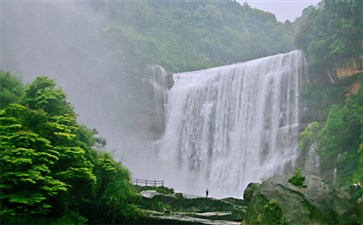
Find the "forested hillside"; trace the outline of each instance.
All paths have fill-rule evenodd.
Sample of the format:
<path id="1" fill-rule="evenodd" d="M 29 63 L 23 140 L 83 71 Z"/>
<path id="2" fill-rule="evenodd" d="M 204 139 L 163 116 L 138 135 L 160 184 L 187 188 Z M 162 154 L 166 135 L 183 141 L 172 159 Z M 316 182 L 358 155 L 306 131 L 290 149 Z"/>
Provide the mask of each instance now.
<path id="1" fill-rule="evenodd" d="M 87 111 L 91 117 L 98 115 L 96 119 L 102 122 L 107 121 L 120 132 L 138 126 L 139 113 L 142 106 L 141 75 L 147 64 L 159 64 L 171 72 L 187 71 L 240 62 L 301 48 L 306 55 L 310 81 L 305 83 L 300 96 L 303 104 L 316 116 L 300 135 L 300 149 L 302 154 L 307 155 L 311 145 L 316 144 L 316 151 L 320 158 L 321 176 L 337 186 L 347 188 L 353 183 L 363 180 L 363 93 L 362 89 L 363 75 L 361 71 L 335 83 L 317 81 L 330 80 L 326 70 L 333 69 L 342 61 L 362 56 L 363 4 L 362 0 L 326 0 L 319 4 L 319 8 L 309 7 L 300 18 L 293 22 L 279 23 L 273 14 L 254 9 L 246 4 L 242 5 L 232 0 L 183 0 L 179 1 L 167 0 L 158 1 L 148 0 L 144 1 L 98 1 L 89 3 L 92 10 L 105 19 L 101 25 L 97 24 L 97 38 L 91 34 L 92 41 L 88 43 L 87 35 L 81 34 L 82 40 L 77 39 L 79 34 L 73 36 L 67 44 L 54 50 L 52 57 L 48 57 L 48 47 L 66 42 L 67 33 L 60 29 L 53 33 L 60 38 L 56 42 L 53 36 L 35 32 L 24 45 L 13 44 L 22 50 L 25 45 L 34 44 L 36 53 L 40 45 L 39 57 L 23 57 L 31 64 L 47 59 L 39 68 L 45 68 L 53 62 L 58 62 L 60 49 L 67 48 L 66 56 L 48 70 L 57 73 L 64 70 L 75 89 L 91 94 L 81 101 L 87 105 L 93 105 L 104 114 L 93 114 L 92 110 Z M 17 77 L 0 70 L 0 222 L 6 224 L 114 224 L 127 223 L 140 216 L 140 212 L 134 204 L 139 197 L 130 182 L 130 173 L 105 150 L 106 141 L 93 130 L 79 123 L 72 106 L 67 100 L 66 94 L 52 79 L 43 76 L 26 85 Z M 110 64 L 100 62 L 94 52 L 98 52 L 104 61 L 113 60 Z M 86 81 L 90 83 L 92 71 L 98 75 L 90 86 Z M 19 36 L 26 37 L 27 32 L 19 27 Z M 6 53 L 10 55 L 15 48 L 5 47 Z M 136 149 L 120 146 L 126 153 Z M 360 198 L 363 193 L 361 189 L 353 198 Z M 47 39 L 55 42 L 48 45 L 42 45 Z M 126 126 L 121 126 L 116 121 L 125 120 Z M 55 26 L 52 20 L 43 27 Z M 95 51 L 83 51 L 96 45 Z M 126 144 L 127 138 L 116 137 Z M 106 70 L 102 70 L 111 64 L 116 66 Z M 17 57 L 10 57 L 15 66 Z M 29 17 L 38 14 L 35 9 Z M 111 112 L 114 117 L 110 116 L 103 111 Z M 102 63 L 95 67 L 89 64 Z M 35 23 L 32 27 L 42 27 Z"/>
<path id="2" fill-rule="evenodd" d="M 308 106 L 312 112 L 319 116 L 301 133 L 300 146 L 304 152 L 314 143 L 318 144 L 316 150 L 320 157 L 321 175 L 327 180 L 341 187 L 347 187 L 356 182 L 363 182 L 363 96 L 362 87 L 363 79 L 362 66 L 359 58 L 363 56 L 362 48 L 363 44 L 363 12 L 363 2 L 359 0 L 325 0 L 320 3 L 318 9 L 311 7 L 305 11 L 304 18 L 301 18 L 296 37 L 296 45 L 304 50 L 308 64 L 309 84 L 305 84 L 302 93 L 302 102 Z M 352 59 L 357 59 L 358 70 L 346 77 L 333 80 L 330 77 L 337 67 Z"/>
<path id="3" fill-rule="evenodd" d="M 46 77 L 39 77 L 30 84 L 25 87 L 17 77 L 5 72 L 0 72 L 0 166 L 1 170 L 0 179 L 0 190 L 1 196 L 0 219 L 3 224 L 83 224 L 87 222 L 91 224 L 99 224 L 120 223 L 131 219 L 138 214 L 135 206 L 130 203 L 136 195 L 129 181 L 130 176 L 128 171 L 119 163 L 114 161 L 110 153 L 104 150 L 105 140 L 97 136 L 97 132 L 77 123 L 76 116 L 70 103 L 66 102 L 66 94 L 55 85 L 54 81 Z"/>
<path id="4" fill-rule="evenodd" d="M 232 0 L 212 1 L 195 0 L 195 1 L 183 0 L 181 1 L 140 1 L 136 3 L 128 1 L 110 1 L 92 3 L 93 8 L 102 15 L 106 15 L 110 21 L 105 30 L 107 36 L 118 43 L 119 55 L 123 61 L 127 61 L 126 65 L 133 68 L 143 68 L 147 64 L 158 64 L 173 72 L 187 71 L 235 63 L 270 55 L 286 52 L 294 49 L 293 42 L 294 31 L 290 22 L 282 23 L 278 22 L 273 14 L 252 8 L 247 4 L 242 5 Z"/>
<path id="5" fill-rule="evenodd" d="M 336 66 L 336 64 L 343 60 L 350 59 L 362 55 L 363 14 L 363 2 L 359 0 L 327 0 L 321 2 L 319 8 L 310 7 L 306 12 L 305 16 L 298 22 L 300 23 L 295 40 L 296 47 L 305 51 L 308 63 L 310 75 L 316 76 L 318 79 L 318 76 L 324 76 L 326 71 L 329 67 Z"/>
<path id="6" fill-rule="evenodd" d="M 284 24 L 277 22 L 274 15 L 229 0 L 223 1 L 182 1 L 166 1 L 162 4 L 158 1 L 100 1 L 91 3 L 92 12 L 96 11 L 104 20 L 102 26 L 96 25 L 93 29 L 104 29 L 90 32 L 86 28 L 80 27 L 81 40 L 77 32 L 62 27 L 68 25 L 57 20 L 46 21 L 37 27 L 43 16 L 49 16 L 46 10 L 37 5 L 29 5 L 29 11 L 23 11 L 24 17 L 34 18 L 35 23 L 26 24 L 35 30 L 29 35 L 22 24 L 14 24 L 17 29 L 16 36 L 6 36 L 7 40 L 17 40 L 16 46 L 23 46 L 26 51 L 35 55 L 32 59 L 10 48 L 15 44 L 7 42 L 5 52 L 12 65 L 44 63 L 44 74 L 65 71 L 64 77 L 72 76 L 72 83 L 81 84 L 85 80 L 93 80 L 84 76 L 96 71 L 109 72 L 98 76 L 111 80 L 120 88 L 127 86 L 133 87 L 129 81 L 139 84 L 139 77 L 147 64 L 160 64 L 172 72 L 192 70 L 239 62 L 264 56 L 293 50 L 293 29 L 290 23 Z M 135 200 L 135 194 L 129 183 L 129 173 L 104 150 L 105 140 L 97 136 L 97 132 L 79 124 L 72 106 L 67 102 L 65 93 L 55 85 L 54 81 L 46 77 L 39 77 L 26 86 L 17 78 L 6 72 L 0 72 L 0 123 L 1 213 L 1 221 L 7 224 L 111 224 L 126 222 L 138 215 L 138 210 L 132 204 Z M 100 65 L 89 66 L 84 62 L 100 63 L 97 58 L 91 48 L 95 48 L 102 57 L 109 51 L 104 60 L 108 60 L 115 53 L 118 58 L 111 60 L 119 62 L 122 70 L 111 68 L 112 73 L 105 69 L 99 70 Z M 141 90 L 132 90 L 119 98 L 128 98 L 127 103 L 139 98 Z M 64 11 L 73 9 L 67 6 L 58 10 L 52 4 L 49 11 L 58 16 Z M 10 7 L 10 15 L 17 19 L 17 8 Z M 54 35 L 50 34 L 40 27 L 52 28 Z M 72 28 L 85 24 L 82 22 L 74 21 Z M 12 24 L 6 23 L 7 35 Z M 132 118 L 128 115 L 130 123 L 137 123 Z M 37 47 L 28 49 L 30 43 Z M 19 58 L 28 62 L 16 62 Z M 115 104 L 98 105 L 110 107 Z M 97 88 L 103 87 L 98 81 Z M 26 39 L 18 39 L 19 34 Z M 98 94 L 108 90 L 98 90 Z M 71 58 L 63 59 L 64 54 Z M 113 111 L 126 111 L 120 108 Z M 53 52 L 49 48 L 43 46 L 52 46 Z M 101 34 L 95 38 L 94 33 Z"/>

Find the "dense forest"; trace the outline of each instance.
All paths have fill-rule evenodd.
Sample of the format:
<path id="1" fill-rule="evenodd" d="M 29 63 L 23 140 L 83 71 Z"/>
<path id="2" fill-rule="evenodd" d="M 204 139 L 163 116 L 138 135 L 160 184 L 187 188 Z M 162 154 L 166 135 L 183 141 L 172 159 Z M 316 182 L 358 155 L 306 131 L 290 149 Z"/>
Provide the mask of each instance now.
<path id="1" fill-rule="evenodd" d="M 336 185 L 345 188 L 358 181 L 363 182 L 363 93 L 362 89 L 363 73 L 355 74 L 347 80 L 332 84 L 314 81 L 327 80 L 327 70 L 335 67 L 340 61 L 361 56 L 362 52 L 363 2 L 359 0 L 324 0 L 317 8 L 311 7 L 305 9 L 303 15 L 294 22 L 279 23 L 273 14 L 254 9 L 247 5 L 228 0 L 218 1 L 185 0 L 177 2 L 167 1 L 141 1 L 136 4 L 129 1 L 99 1 L 91 4 L 91 8 L 101 15 L 107 15 L 107 24 L 102 32 L 109 42 L 118 44 L 113 47 L 128 74 L 140 74 L 147 64 L 159 64 L 173 72 L 193 70 L 233 63 L 284 52 L 297 48 L 302 49 L 306 55 L 310 81 L 302 91 L 302 98 L 306 105 L 319 116 L 307 126 L 300 136 L 300 149 L 304 154 L 313 143 L 317 144 L 317 151 L 321 159 L 322 176 L 332 183 L 332 172 L 337 169 Z M 0 74 L 0 187 L 1 197 L 0 220 L 5 224 L 111 224 L 130 223 L 141 214 L 135 204 L 139 199 L 134 187 L 130 183 L 130 173 L 105 149 L 106 141 L 96 131 L 78 123 L 76 114 L 66 98 L 66 93 L 47 77 L 39 77 L 29 84 L 25 84 L 16 76 L 2 70 Z M 361 84 L 357 93 L 349 93 L 349 86 L 354 82 Z"/>
<path id="2" fill-rule="evenodd" d="M 363 73 L 353 74 L 348 78 L 331 83 L 328 74 L 340 64 L 346 60 L 360 58 L 362 54 L 363 41 L 362 37 L 363 31 L 363 2 L 358 0 L 345 1 L 339 0 L 328 0 L 320 3 L 319 9 L 311 7 L 306 9 L 295 37 L 296 45 L 306 53 L 310 83 L 305 85 L 302 91 L 302 98 L 309 108 L 319 116 L 301 133 L 300 144 L 302 151 L 307 151 L 308 147 L 316 143 L 321 162 L 321 175 L 330 182 L 334 182 L 338 186 L 345 188 L 354 183 L 363 180 L 363 94 L 362 89 Z M 359 89 L 355 93 L 351 93 L 350 89 L 353 84 L 358 84 Z M 333 175 L 335 169 L 337 174 Z"/>
<path id="3" fill-rule="evenodd" d="M 360 57 L 362 53 L 362 38 L 363 16 L 362 11 L 363 5 L 362 1 L 356 0 L 345 1 L 341 0 L 327 0 L 321 2 L 319 8 L 310 7 L 305 10 L 305 14 L 299 22 L 300 24 L 295 39 L 296 48 L 302 49 L 306 53 L 310 75 L 316 76 L 313 78 L 319 81 L 319 76 L 326 76 L 326 70 L 330 67 L 336 66 L 340 61 L 356 57 Z"/>
<path id="4" fill-rule="evenodd" d="M 127 1 L 95 2 L 91 7 L 99 13 L 108 17 L 109 23 L 105 28 L 105 35 L 111 40 L 117 40 L 119 53 L 119 57 L 131 67 L 130 71 L 135 71 L 135 67 L 143 69 L 146 64 L 159 64 L 169 71 L 176 72 L 195 70 L 245 61 L 261 57 L 290 51 L 294 49 L 293 41 L 294 29 L 290 22 L 279 23 L 273 14 L 252 8 L 246 3 L 242 5 L 237 2 L 229 0 L 215 1 L 207 1 L 199 0 L 191 1 L 187 0 L 179 1 L 147 1 L 135 3 Z"/>
<path id="5" fill-rule="evenodd" d="M 114 161 L 110 153 L 104 149 L 105 140 L 97 136 L 97 130 L 90 130 L 77 122 L 75 114 L 70 103 L 67 102 L 65 93 L 55 85 L 54 81 L 46 77 L 39 77 L 30 84 L 25 86 L 17 77 L 5 72 L 0 72 L 0 165 L 1 171 L 0 178 L 1 206 L 0 217 L 3 224 L 83 224 L 87 222 L 91 224 L 101 224 L 118 223 L 129 220 L 138 214 L 136 207 L 130 203 L 137 197 L 133 188 L 129 182 L 130 174 L 120 163 Z"/>

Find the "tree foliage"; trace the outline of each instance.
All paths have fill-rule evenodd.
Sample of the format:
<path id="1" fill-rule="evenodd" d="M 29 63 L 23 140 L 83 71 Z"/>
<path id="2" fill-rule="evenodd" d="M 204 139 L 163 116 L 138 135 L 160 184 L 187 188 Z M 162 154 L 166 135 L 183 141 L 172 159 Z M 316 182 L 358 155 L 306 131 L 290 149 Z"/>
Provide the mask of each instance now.
<path id="1" fill-rule="evenodd" d="M 1 152 L 0 165 L 2 169 L 1 178 L 1 184 L 0 188 L 2 193 L 2 205 L 5 209 L 2 213 L 12 215 L 23 214 L 27 215 L 32 214 L 47 214 L 52 206 L 47 201 L 48 199 L 62 191 L 67 191 L 67 184 L 53 177 L 50 169 L 56 162 L 59 158 L 59 153 L 55 151 L 49 141 L 23 126 L 23 125 L 10 111 L 17 111 L 21 113 L 28 109 L 20 105 L 11 105 L 0 113 L 0 148 Z"/>
<path id="2" fill-rule="evenodd" d="M 363 113 L 362 86 L 358 93 L 349 95 L 341 106 L 333 105 L 329 108 L 327 119 L 322 127 L 319 126 L 319 123 L 315 122 L 309 125 L 300 135 L 299 147 L 303 150 L 312 145 L 313 141 L 317 143 L 317 151 L 321 160 L 321 166 L 323 171 L 333 171 L 335 167 L 337 170 L 337 185 L 342 186 L 348 186 L 353 183 L 358 181 L 362 181 L 363 175 L 362 177 L 363 159 L 362 155 L 363 137 L 362 133 L 363 121 Z M 362 74 L 358 80 L 358 81 L 362 82 Z M 331 181 L 332 177 L 325 177 L 327 179 Z"/>
<path id="3" fill-rule="evenodd" d="M 35 79 L 25 90 L 25 94 L 22 100 L 22 103 L 31 109 L 40 110 L 44 110 L 47 114 L 51 115 L 74 114 L 73 110 L 70 104 L 66 102 L 66 94 L 59 88 L 55 88 L 55 82 L 44 76 L 40 76 Z"/>
<path id="4" fill-rule="evenodd" d="M 321 131 L 320 147 L 317 152 L 324 158 L 332 160 L 338 156 L 342 149 L 341 141 L 345 134 L 345 127 L 343 119 L 343 115 L 340 109 L 334 104 L 330 109 L 327 120 L 325 124 Z"/>
<path id="5" fill-rule="evenodd" d="M 273 14 L 252 8 L 247 3 L 242 5 L 235 1 L 230 0 L 214 1 L 189 0 L 156 2 L 148 0 L 136 3 L 127 1 L 107 1 L 94 3 L 92 8 L 108 16 L 111 22 L 105 30 L 106 37 L 119 43 L 118 51 L 122 60 L 126 60 L 130 71 L 134 68 L 143 68 L 147 64 L 160 64 L 168 70 L 176 72 L 194 70 L 239 62 L 293 50 L 293 27 L 288 23 L 279 23 Z"/>
<path id="6" fill-rule="evenodd" d="M 21 81 L 18 77 L 14 76 L 7 72 L 0 71 L 0 109 L 4 108 L 11 103 L 13 103 L 18 102 L 24 91 L 22 82 Z"/>
<path id="7" fill-rule="evenodd" d="M 344 87 L 337 85 L 336 86 L 332 85 L 321 87 L 315 83 L 311 83 L 303 86 L 301 93 L 301 98 L 304 103 L 308 106 L 311 111 L 318 114 L 321 120 L 325 120 L 328 115 L 330 107 L 335 104 L 341 107 L 344 103 L 345 99 L 344 92 Z"/>
<path id="8" fill-rule="evenodd" d="M 319 139 L 320 123 L 318 122 L 312 122 L 300 133 L 299 144 L 299 148 L 305 151 L 311 146 Z"/>
<path id="9" fill-rule="evenodd" d="M 55 224 L 64 222 L 77 224 L 87 221 L 91 223 L 101 221 L 83 209 L 96 202 L 96 211 L 105 212 L 101 222 L 112 223 L 119 223 L 137 214 L 137 209 L 131 204 L 131 200 L 136 197 L 129 180 L 129 173 L 122 165 L 114 161 L 109 153 L 101 151 L 105 144 L 104 140 L 95 136 L 98 132 L 89 130 L 85 127 L 77 123 L 72 107 L 66 100 L 66 95 L 61 89 L 56 87 L 55 82 L 46 77 L 38 77 L 30 84 L 24 90 L 22 84 L 12 85 L 17 79 L 9 74 L 1 72 L 6 77 L 4 87 L 16 86 L 19 90 L 15 98 L 8 98 L 9 102 L 0 111 L 0 158 L 1 176 L 0 190 L 1 210 L 0 217 L 6 224 L 31 223 L 50 224 L 53 220 Z M 5 96 L 10 88 L 0 89 L 0 96 Z M 114 216 L 112 220 L 107 218 Z"/>
<path id="10" fill-rule="evenodd" d="M 325 71 L 331 65 L 347 58 L 359 57 L 362 52 L 362 38 L 363 16 L 362 10 L 363 6 L 363 2 L 360 0 L 324 0 L 318 9 L 310 8 L 306 17 L 301 21 L 295 38 L 295 42 L 298 48 L 302 49 L 306 52 L 308 64 L 310 72 L 317 79 L 319 75 L 325 75 Z"/>
<path id="11" fill-rule="evenodd" d="M 305 149 L 314 142 L 317 144 L 317 150 L 321 160 L 320 166 L 325 179 L 332 181 L 333 177 L 333 169 L 337 171 L 335 183 L 339 186 L 346 186 L 358 181 L 362 181 L 362 161 L 361 146 L 363 140 L 361 136 L 362 130 L 362 118 L 363 112 L 362 89 L 358 93 L 345 96 L 348 87 L 347 83 L 353 81 L 362 84 L 362 74 L 358 74 L 346 80 L 325 86 L 326 82 L 331 74 L 330 69 L 349 59 L 359 58 L 362 54 L 363 40 L 362 32 L 363 22 L 363 2 L 359 0 L 322 0 L 317 7 L 310 7 L 304 10 L 302 17 L 295 22 L 298 27 L 295 39 L 296 46 L 304 50 L 308 64 L 308 73 L 312 82 L 304 87 L 301 94 L 302 98 L 311 111 L 312 115 L 321 122 L 322 127 L 312 132 L 308 126 L 300 137 L 300 148 Z"/>
<path id="12" fill-rule="evenodd" d="M 137 197 L 136 193 L 134 189 L 130 184 L 130 176 L 129 172 L 124 169 L 120 164 L 114 161 L 109 153 L 105 152 L 101 152 L 98 156 L 96 166 L 98 174 L 99 179 L 97 183 L 97 190 L 96 188 L 98 194 L 95 199 L 100 209 L 107 208 L 108 210 L 103 211 L 105 218 L 109 218 L 109 220 L 103 222 L 111 223 L 113 224 L 119 222 L 122 218 L 132 218 L 137 212 L 136 206 L 133 205 Z"/>

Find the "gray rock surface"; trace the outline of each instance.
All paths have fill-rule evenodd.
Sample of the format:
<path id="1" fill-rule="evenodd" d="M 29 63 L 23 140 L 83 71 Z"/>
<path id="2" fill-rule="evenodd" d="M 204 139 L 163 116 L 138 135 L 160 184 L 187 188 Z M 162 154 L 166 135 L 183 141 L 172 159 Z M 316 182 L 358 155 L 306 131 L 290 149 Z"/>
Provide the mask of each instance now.
<path id="1" fill-rule="evenodd" d="M 224 199 L 217 199 L 191 195 L 180 193 L 166 194 L 160 193 L 154 190 L 145 190 L 139 193 L 142 197 L 139 207 L 144 208 L 145 215 L 153 220 L 151 222 L 163 224 L 215 224 L 236 225 L 240 223 L 246 210 L 246 207 L 243 200 L 230 198 Z"/>
<path id="2" fill-rule="evenodd" d="M 152 199 L 154 196 L 158 194 L 157 191 L 153 190 L 148 190 L 140 192 L 140 195 L 145 198 Z"/>
<path id="3" fill-rule="evenodd" d="M 349 194 L 328 184 L 320 178 L 311 175 L 305 176 L 304 187 L 296 186 L 288 182 L 291 175 L 286 175 L 282 176 L 276 176 L 268 179 L 260 184 L 250 184 L 245 191 L 244 196 L 245 201 L 248 203 L 248 207 L 243 224 L 334 224 L 359 224 L 358 217 L 354 214 L 353 205 L 351 204 Z"/>

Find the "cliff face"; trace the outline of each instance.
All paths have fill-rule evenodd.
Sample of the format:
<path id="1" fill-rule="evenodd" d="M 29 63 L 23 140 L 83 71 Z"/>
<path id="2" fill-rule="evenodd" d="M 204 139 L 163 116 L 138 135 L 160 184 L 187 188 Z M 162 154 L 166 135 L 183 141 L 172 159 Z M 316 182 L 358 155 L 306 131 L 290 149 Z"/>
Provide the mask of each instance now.
<path id="1" fill-rule="evenodd" d="M 343 60 L 335 64 L 331 64 L 329 70 L 324 74 L 309 74 L 312 76 L 306 76 L 300 79 L 302 80 L 300 89 L 302 94 L 299 100 L 300 107 L 299 108 L 299 127 L 300 131 L 303 131 L 307 125 L 315 121 L 320 122 L 323 126 L 328 116 L 329 108 L 333 105 L 337 105 L 341 107 L 345 104 L 345 100 L 349 95 L 358 94 L 362 84 L 361 75 L 363 72 L 363 55 L 358 58 L 352 58 L 348 60 Z M 312 146 L 304 150 L 298 159 L 298 166 L 304 168 L 307 163 L 310 162 L 316 165 L 316 170 L 320 172 L 313 175 L 321 176 L 332 184 L 334 179 L 334 166 L 328 169 L 319 168 L 320 163 L 314 163 L 320 161 L 318 155 Z M 330 163 L 335 166 L 335 160 Z"/>
<path id="2" fill-rule="evenodd" d="M 310 75 L 306 75 L 300 78 L 300 91 L 310 84 L 316 84 L 316 92 L 313 101 L 322 102 L 324 101 L 316 98 L 323 98 L 317 89 L 321 90 L 325 89 L 326 90 L 332 89 L 337 87 L 341 87 L 345 89 L 345 96 L 347 97 L 351 94 L 357 94 L 359 91 L 362 84 L 359 79 L 357 79 L 358 74 L 363 73 L 363 55 L 358 58 L 354 58 L 343 60 L 338 63 L 331 65 L 324 75 L 320 74 Z M 329 104 L 325 104 L 318 107 L 316 105 L 314 110 L 309 103 L 313 100 L 302 97 L 300 101 L 299 121 L 301 125 L 300 130 L 303 130 L 308 123 L 315 121 L 321 122 L 325 120 L 327 115 L 325 115 L 322 113 Z M 341 102 L 335 102 L 331 99 L 332 104 L 338 104 Z M 329 98 L 329 96 L 325 96 L 325 98 Z"/>
<path id="3" fill-rule="evenodd" d="M 358 74 L 363 72 L 362 70 L 363 60 L 363 55 L 359 58 L 352 59 L 345 61 L 341 62 L 335 69 L 335 73 L 336 77 L 340 80 L 350 77 L 353 75 Z"/>
<path id="4" fill-rule="evenodd" d="M 350 84 L 349 89 L 346 91 L 345 96 L 347 97 L 351 94 L 357 94 L 359 91 L 362 84 L 360 84 L 362 83 L 358 80 Z"/>
<path id="5" fill-rule="evenodd" d="M 142 87 L 143 95 L 145 99 L 142 112 L 140 115 L 140 123 L 139 125 L 145 137 L 154 140 L 158 140 L 164 132 L 165 127 L 165 106 L 167 102 L 167 91 L 172 85 L 172 80 L 168 74 L 161 66 L 157 65 L 150 65 L 145 68 L 142 77 L 143 85 Z"/>
<path id="6" fill-rule="evenodd" d="M 363 54 L 359 57 L 353 58 L 345 60 L 342 60 L 334 65 L 332 65 L 330 69 L 327 70 L 327 74 L 329 82 L 333 84 L 338 83 L 347 79 L 355 75 L 359 74 L 363 72 Z"/>

